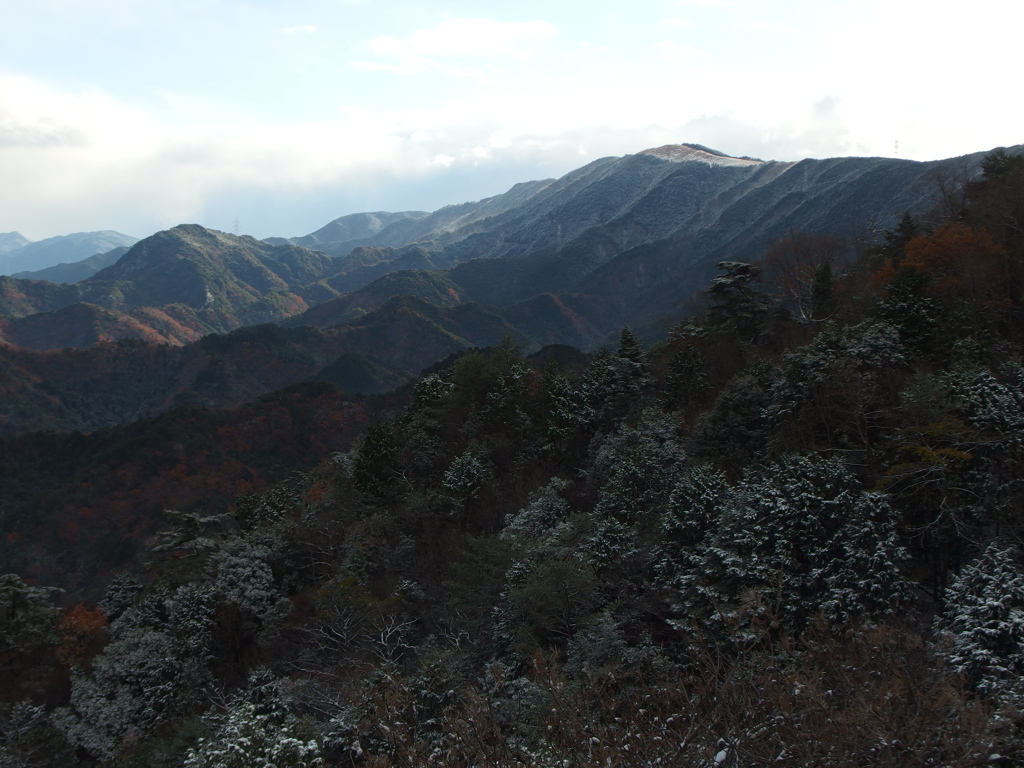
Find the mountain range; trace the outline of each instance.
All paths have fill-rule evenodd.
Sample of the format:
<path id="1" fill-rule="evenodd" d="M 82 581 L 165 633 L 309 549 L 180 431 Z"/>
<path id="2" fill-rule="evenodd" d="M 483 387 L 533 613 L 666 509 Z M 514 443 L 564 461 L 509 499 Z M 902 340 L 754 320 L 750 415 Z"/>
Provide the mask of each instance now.
<path id="1" fill-rule="evenodd" d="M 100 270 L 115 263 L 129 250 L 129 246 L 122 246 L 103 253 L 97 253 L 83 260 L 68 263 L 64 262 L 42 269 L 13 273 L 12 277 L 28 280 L 40 280 L 58 283 L 75 283 L 90 277 Z"/>
<path id="2" fill-rule="evenodd" d="M 0 233 L 0 257 L 27 245 L 31 242 L 18 232 L 8 232 L 6 233 Z"/>
<path id="3" fill-rule="evenodd" d="M 699 145 L 681 144 L 596 160 L 558 179 L 525 182 L 493 198 L 441 208 L 435 212 L 363 213 L 344 216 L 301 238 L 257 240 L 183 224 L 130 246 L 117 261 L 72 284 L 0 277 L 1 363 L 30 377 L 43 365 L 31 361 L 39 351 L 86 347 L 76 360 L 113 354 L 108 343 L 127 338 L 175 347 L 252 324 L 280 323 L 290 330 L 313 325 L 327 336 L 281 336 L 304 364 L 282 363 L 273 387 L 305 379 L 338 358 L 383 372 L 374 379 L 390 386 L 446 354 L 511 335 L 530 351 L 552 343 L 591 349 L 608 343 L 626 323 L 651 340 L 682 316 L 713 275 L 719 260 L 759 260 L 773 241 L 798 231 L 839 237 L 851 255 L 907 212 L 923 214 L 941 190 L 978 175 L 983 153 L 933 163 L 883 158 L 842 158 L 781 162 L 731 157 Z M 193 363 L 180 363 L 192 373 L 167 384 L 158 396 L 96 419 L 59 416 L 76 385 L 71 377 L 55 405 L 34 397 L 42 413 L 26 420 L 8 409 L 5 430 L 28 428 L 27 424 L 89 428 L 155 412 L 192 390 Z M 249 382 L 227 395 L 198 395 L 206 404 L 238 404 L 270 382 Z M 101 372 L 102 363 L 80 363 Z"/>
<path id="4" fill-rule="evenodd" d="M 589 166 L 568 179 L 519 186 L 516 201 L 494 199 L 428 215 L 368 213 L 320 230 L 325 242 L 255 241 L 184 224 L 146 239 L 89 278 L 72 285 L 9 279 L 0 284 L 8 343 L 0 355 L 0 764 L 24 766 L 575 765 L 1024 765 L 1024 556 L 1024 485 L 1015 481 L 1024 462 L 1024 154 L 998 150 L 975 158 L 923 167 L 876 160 L 777 165 L 683 144 Z M 674 323 L 654 344 L 616 323 L 648 318 Z M 678 304 L 709 273 L 703 308 Z M 174 331 L 204 334 L 190 343 L 149 343 Z M 402 245 L 398 229 L 418 227 L 429 234 Z M 230 329 L 264 310 L 277 320 Z"/>
<path id="5" fill-rule="evenodd" d="M 12 275 L 16 273 L 41 270 L 60 264 L 69 265 L 95 255 L 107 253 L 115 249 L 133 245 L 139 239 L 111 230 L 77 233 L 31 242 L 16 232 L 0 234 L 0 275 Z M 48 276 L 41 279 L 52 279 Z"/>

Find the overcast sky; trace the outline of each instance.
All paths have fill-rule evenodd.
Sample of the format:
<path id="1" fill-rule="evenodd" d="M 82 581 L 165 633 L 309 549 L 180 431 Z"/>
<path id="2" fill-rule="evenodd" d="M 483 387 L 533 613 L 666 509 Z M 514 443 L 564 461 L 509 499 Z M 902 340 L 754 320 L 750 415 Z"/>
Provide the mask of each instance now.
<path id="1" fill-rule="evenodd" d="M 668 143 L 697 142 L 730 154 L 784 160 L 845 155 L 895 155 L 924 161 L 1024 142 L 1024 101 L 1017 97 L 1024 5 L 1010 0 L 814 0 L 560 0 L 505 2 L 366 0 L 0 0 L 0 232 L 16 230 L 33 240 L 80 231 L 114 229 L 139 237 L 186 221 L 230 232 L 237 217 L 240 230 L 258 237 L 304 235 L 343 214 L 366 210 L 425 210 L 496 194 L 519 181 L 557 176 L 601 156 L 627 154 Z"/>

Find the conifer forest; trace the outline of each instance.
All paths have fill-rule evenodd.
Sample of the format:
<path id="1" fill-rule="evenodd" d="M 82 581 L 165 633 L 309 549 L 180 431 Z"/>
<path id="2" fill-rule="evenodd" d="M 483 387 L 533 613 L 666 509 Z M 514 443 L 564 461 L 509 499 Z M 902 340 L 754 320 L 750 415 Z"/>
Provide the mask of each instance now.
<path id="1" fill-rule="evenodd" d="M 590 354 L 558 344 L 527 355 L 514 339 L 450 356 L 389 395 L 354 397 L 327 383 L 295 385 L 236 410 L 184 406 L 138 425 L 73 435 L 65 457 L 43 435 L 2 437 L 7 505 L 20 504 L 20 529 L 47 526 L 56 548 L 77 548 L 73 573 L 39 559 L 18 561 L 18 532 L 3 541 L 5 561 L 25 566 L 0 578 L 0 766 L 140 767 L 517 767 L 980 766 L 1024 763 L 1024 158 L 997 150 L 985 157 L 980 178 L 855 244 L 822 233 L 794 232 L 774 242 L 758 262 L 723 260 L 690 315 L 673 318 L 653 345 L 625 326 L 616 343 Z M 120 478 L 156 507 L 141 517 L 139 499 L 99 504 L 113 482 L 100 464 L 115 453 L 149 467 L 170 453 L 159 441 L 184 447 L 163 473 Z M 60 492 L 91 513 L 70 529 L 43 488 L 72 453 L 96 461 Z M 229 457 L 223 445 L 254 438 L 269 412 L 280 424 L 254 470 Z M 122 550 L 96 533 L 112 523 L 142 545 Z"/>

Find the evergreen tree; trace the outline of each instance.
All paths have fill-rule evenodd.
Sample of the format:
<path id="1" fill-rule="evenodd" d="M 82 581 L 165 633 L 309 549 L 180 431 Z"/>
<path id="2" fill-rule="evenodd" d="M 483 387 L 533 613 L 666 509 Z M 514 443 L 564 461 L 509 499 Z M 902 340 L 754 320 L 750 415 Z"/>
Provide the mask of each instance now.
<path id="1" fill-rule="evenodd" d="M 812 320 L 824 320 L 832 313 L 834 302 L 834 279 L 831 259 L 826 259 L 815 269 L 811 286 L 810 299 L 810 315 Z"/>
<path id="2" fill-rule="evenodd" d="M 742 262 L 724 261 L 717 264 L 717 268 L 725 273 L 713 279 L 705 293 L 708 301 L 707 329 L 712 332 L 736 334 L 742 341 L 753 342 L 766 331 L 768 315 L 773 305 L 768 295 L 755 287 L 760 278 L 761 269 L 758 265 Z"/>
<path id="3" fill-rule="evenodd" d="M 886 230 L 883 235 L 883 244 L 881 248 L 881 255 L 885 258 L 890 259 L 893 266 L 898 269 L 904 255 L 904 249 L 909 242 L 922 234 L 921 230 L 916 219 L 906 210 L 894 230 Z"/>
<path id="4" fill-rule="evenodd" d="M 1007 698 L 1017 706 L 1024 706 L 1024 577 L 1015 552 L 1004 544 L 992 543 L 980 557 L 965 567 L 946 591 L 946 605 L 936 621 L 936 629 L 945 635 L 949 643 L 947 656 L 954 669 L 964 675 L 981 693 Z"/>
<path id="5" fill-rule="evenodd" d="M 672 354 L 668 361 L 667 370 L 662 387 L 666 401 L 670 406 L 685 408 L 701 401 L 710 387 L 706 364 L 698 350 L 692 344 L 686 344 Z"/>
<path id="6" fill-rule="evenodd" d="M 939 326 L 938 309 L 933 299 L 926 294 L 930 278 L 913 267 L 903 267 L 898 270 L 887 286 L 885 298 L 878 304 L 876 312 L 878 318 L 893 325 L 898 330 L 901 341 L 906 349 L 917 355 L 929 357 L 935 354 L 934 344 Z"/>
<path id="7" fill-rule="evenodd" d="M 295 734 L 296 719 L 291 716 L 278 691 L 276 681 L 267 673 L 259 672 L 253 675 L 249 686 L 230 701 L 226 711 L 208 716 L 207 721 L 214 730 L 213 738 L 201 739 L 198 747 L 190 750 L 183 764 L 186 768 L 249 768 L 256 765 L 262 768 L 316 768 L 324 764 L 317 740 L 297 738 Z"/>
<path id="8" fill-rule="evenodd" d="M 156 725 L 177 713 L 212 680 L 208 666 L 214 603 L 213 592 L 207 587 L 188 584 L 170 594 L 151 594 L 136 603 L 111 625 L 112 641 L 94 661 L 90 671 L 79 670 L 73 675 L 70 707 L 54 713 L 53 721 L 71 743 L 80 747 L 96 758 L 106 758 L 117 752 L 126 739 L 137 739 L 147 735 Z"/>
<path id="9" fill-rule="evenodd" d="M 591 477 L 600 487 L 595 513 L 600 516 L 610 516 L 629 523 L 645 518 L 654 519 L 662 514 L 677 475 L 686 462 L 686 455 L 680 442 L 676 423 L 670 418 L 653 409 L 645 411 L 636 427 L 625 426 L 604 439 L 595 453 Z"/>
<path id="10" fill-rule="evenodd" d="M 713 461 L 724 467 L 740 468 L 769 448 L 770 429 L 773 425 L 770 416 L 773 393 L 778 383 L 779 371 L 762 359 L 754 359 L 746 368 L 729 380 L 719 393 L 711 410 L 702 414 L 698 419 L 691 433 L 694 454 Z"/>
<path id="11" fill-rule="evenodd" d="M 896 540 L 896 522 L 890 509 L 881 497 L 863 492 L 839 461 L 808 456 L 788 456 L 774 461 L 743 479 L 722 497 L 710 535 L 694 552 L 679 579 L 686 613 L 709 624 L 740 629 L 742 634 L 761 626 L 803 627 L 818 611 L 836 621 L 886 614 L 907 598 L 906 582 L 898 567 L 905 556 Z"/>

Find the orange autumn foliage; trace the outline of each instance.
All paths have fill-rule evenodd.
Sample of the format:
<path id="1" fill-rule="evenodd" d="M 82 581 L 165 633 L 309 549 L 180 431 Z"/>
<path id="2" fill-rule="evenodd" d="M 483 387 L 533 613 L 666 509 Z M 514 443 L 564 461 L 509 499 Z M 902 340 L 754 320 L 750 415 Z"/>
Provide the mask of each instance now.
<path id="1" fill-rule="evenodd" d="M 934 276 L 930 291 L 937 296 L 946 296 L 982 304 L 1005 297 L 1009 279 L 1009 264 L 1007 251 L 996 243 L 988 232 L 975 230 L 958 221 L 941 225 L 932 235 L 916 238 L 908 243 L 905 249 L 904 265 Z"/>
<path id="2" fill-rule="evenodd" d="M 871 283 L 877 289 L 884 290 L 900 268 L 912 268 L 932 278 L 927 292 L 937 298 L 986 306 L 998 310 L 1010 305 L 1011 275 L 1009 254 L 986 231 L 973 229 L 960 222 L 950 222 L 940 226 L 934 233 L 913 239 L 904 247 L 904 257 L 897 266 L 890 258 L 871 275 Z"/>
<path id="3" fill-rule="evenodd" d="M 107 618 L 98 607 L 90 608 L 81 603 L 66 611 L 60 622 L 58 629 L 62 639 L 61 644 L 56 653 L 58 660 L 63 664 L 70 666 L 81 664 L 99 651 L 106 639 Z"/>

